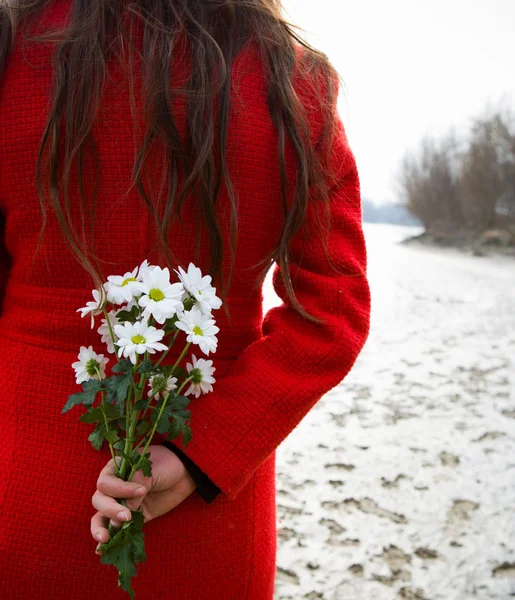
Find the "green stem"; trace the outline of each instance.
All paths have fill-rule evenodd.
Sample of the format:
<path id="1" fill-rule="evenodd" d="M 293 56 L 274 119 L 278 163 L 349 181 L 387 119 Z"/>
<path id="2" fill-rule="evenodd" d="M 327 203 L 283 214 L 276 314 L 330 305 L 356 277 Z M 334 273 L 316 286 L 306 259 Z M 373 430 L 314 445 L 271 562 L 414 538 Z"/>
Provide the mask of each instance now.
<path id="1" fill-rule="evenodd" d="M 118 359 L 118 355 L 116 351 L 115 336 L 112 327 L 110 319 L 106 309 L 104 306 L 103 311 L 108 327 L 115 351 L 115 355 Z"/>
<path id="2" fill-rule="evenodd" d="M 163 358 L 173 345 L 176 338 L 180 330 L 177 330 L 170 345 L 168 349 L 160 358 L 154 367 L 158 367 Z M 188 344 L 179 358 L 172 368 L 172 372 L 170 373 L 170 377 L 173 376 L 173 372 L 178 364 L 182 359 L 190 344 L 189 342 Z M 147 407 L 145 409 L 141 418 L 143 419 L 145 416 L 150 404 L 157 392 L 158 391 L 154 391 L 152 395 L 149 398 Z"/>
<path id="3" fill-rule="evenodd" d="M 109 434 L 110 429 L 109 428 L 107 417 L 104 411 L 105 395 L 104 390 L 101 390 L 101 398 L 102 398 L 100 406 L 104 419 L 106 430 Z M 118 472 L 116 463 L 115 458 L 115 454 L 112 442 L 108 440 L 109 445 L 111 454 L 115 467 L 115 472 Z M 100 382 L 102 379 L 98 367 L 94 366 L 95 370 Z"/>
<path id="4" fill-rule="evenodd" d="M 113 536 L 113 534 L 117 532 L 120 528 L 112 525 L 110 521 L 108 525 L 109 538 L 108 542 L 104 542 L 104 544 L 109 544 Z M 125 507 L 127 507 L 126 503 L 126 499 L 117 499 L 118 502 Z"/>
<path id="5" fill-rule="evenodd" d="M 171 393 L 167 393 L 160 409 L 149 437 L 144 436 L 133 449 L 134 450 L 141 446 L 142 443 L 146 441 L 145 446 L 141 453 L 140 452 L 142 458 L 144 456 L 152 440 L 169 397 Z M 172 374 L 186 353 L 192 342 L 188 342 L 181 354 L 172 368 Z M 141 457 L 136 464 L 132 468 L 128 478 L 125 481 L 129 482 L 137 471 L 141 462 Z M 178 396 L 181 392 L 187 383 L 193 379 L 193 376 L 188 376 L 182 383 L 174 396 Z M 109 534 L 111 539 L 114 532 L 120 529 L 112 526 L 110 522 L 108 528 Z M 123 458 L 120 470 L 120 475 L 123 479 L 126 462 Z M 122 499 L 118 501 L 124 506 L 126 506 L 126 500 Z M 152 396 L 149 398 L 149 402 L 151 401 L 157 392 L 153 392 Z M 153 410 L 157 407 L 147 407 L 147 409 Z M 132 431 L 130 434 L 130 438 L 132 438 Z"/>
<path id="6" fill-rule="evenodd" d="M 146 373 L 141 373 L 141 376 L 139 384 L 139 388 L 140 392 L 142 390 L 147 377 Z M 144 357 L 144 361 L 147 361 L 149 356 L 148 350 L 147 352 L 146 350 Z"/>
<path id="7" fill-rule="evenodd" d="M 176 394 L 178 397 L 180 394 L 180 393 L 186 384 L 187 383 L 193 379 L 193 376 L 189 376 L 189 377 L 185 379 L 177 391 Z"/>
<path id="8" fill-rule="evenodd" d="M 145 373 L 141 373 L 141 375 L 138 389 L 136 393 L 136 402 L 142 399 L 143 392 L 144 386 L 147 376 Z M 131 434 L 131 438 L 133 437 L 134 431 L 136 427 L 139 417 L 141 411 L 137 410 L 134 414 L 135 414 L 134 418 L 131 422 L 130 428 Z M 149 353 L 145 351 L 144 361 L 148 360 Z"/>
<path id="9" fill-rule="evenodd" d="M 126 414 L 127 418 L 126 423 L 127 434 L 124 453 L 129 456 L 129 445 L 132 445 L 135 423 L 133 424 L 131 418 L 132 414 L 130 410 L 131 406 L 130 400 L 131 392 L 134 386 L 132 384 L 129 389 Z M 169 392 L 165 398 L 155 422 L 152 431 L 143 451 L 144 454 L 153 437 L 154 434 L 169 396 Z M 187 352 L 192 342 L 187 342 L 183 350 L 171 369 L 170 377 L 171 376 Z M 120 470 L 120 474 L 121 478 L 124 478 L 126 469 L 127 461 L 124 456 Z M 129 478 L 130 479 L 124 480 L 129 482 L 134 473 L 139 467 L 140 459 L 132 469 Z M 183 383 L 180 388 L 181 391 L 189 378 L 183 382 Z M 179 331 L 179 329 L 174 336 L 174 340 Z M 137 355 L 135 368 L 137 367 Z M 153 396 L 149 399 L 149 403 L 153 397 Z M 159 362 L 155 364 L 158 366 Z M 163 355 L 160 360 L 165 356 Z"/>
<path id="10" fill-rule="evenodd" d="M 166 401 L 164 401 L 159 414 L 157 418 L 153 429 L 151 433 L 150 437 L 142 454 L 144 454 L 147 448 L 151 441 L 155 431 L 155 429 L 160 418 L 162 413 L 163 407 L 165 405 Z M 189 376 L 191 377 L 186 378 L 181 385 L 178 390 L 174 393 L 174 397 L 180 395 L 180 393 L 186 384 L 193 379 L 193 376 Z M 141 445 L 146 439 L 145 435 L 140 441 L 133 449 L 136 449 L 141 446 Z M 133 469 L 133 473 L 129 477 L 129 481 L 135 472 L 139 469 L 139 461 Z M 157 407 L 153 407 L 150 409 L 154 409 Z"/>
<path id="11" fill-rule="evenodd" d="M 192 342 L 188 342 L 185 347 L 179 358 L 178 358 L 176 362 L 173 366 L 169 377 L 173 376 L 173 373 L 180 362 L 186 353 L 188 349 Z M 156 392 L 155 391 L 149 399 L 149 405 L 150 403 L 154 397 Z M 142 418 L 144 418 L 147 409 L 145 409 Z M 176 334 L 177 335 L 178 331 Z M 148 409 L 148 404 L 147 407 Z"/>
<path id="12" fill-rule="evenodd" d="M 188 342 L 177 360 L 174 364 L 171 370 L 170 376 L 172 376 L 176 368 L 179 364 L 185 355 L 189 348 L 192 342 Z"/>
<path id="13" fill-rule="evenodd" d="M 129 386 L 129 389 L 126 402 L 126 434 L 124 452 L 127 455 L 129 455 L 129 447 L 132 441 L 131 438 L 132 436 L 130 424 L 131 410 L 131 403 L 133 388 L 133 384 Z M 124 478 L 127 463 L 127 459 L 123 456 L 119 472 L 120 472 L 120 478 Z M 136 364 L 137 366 L 137 359 Z"/>
<path id="14" fill-rule="evenodd" d="M 161 356 L 155 365 L 157 367 L 159 366 L 171 348 L 172 348 L 175 341 L 180 330 L 178 329 L 177 329 L 168 348 Z"/>
<path id="15" fill-rule="evenodd" d="M 140 456 L 144 456 L 149 445 L 157 428 L 157 426 L 160 420 L 169 397 L 171 393 L 167 393 L 165 397 L 157 417 L 150 435 L 142 452 Z M 131 481 L 132 477 L 139 467 L 141 461 L 141 457 L 136 464 L 132 468 L 130 475 L 126 481 Z"/>
<path id="16" fill-rule="evenodd" d="M 153 391 L 151 396 L 148 398 L 148 402 L 147 406 L 144 410 L 143 414 L 141 418 L 142 419 L 145 417 L 147 410 L 152 410 L 157 407 L 153 407 L 149 406 L 152 401 L 157 393 L 158 393 L 158 390 L 154 390 L 156 391 Z"/>

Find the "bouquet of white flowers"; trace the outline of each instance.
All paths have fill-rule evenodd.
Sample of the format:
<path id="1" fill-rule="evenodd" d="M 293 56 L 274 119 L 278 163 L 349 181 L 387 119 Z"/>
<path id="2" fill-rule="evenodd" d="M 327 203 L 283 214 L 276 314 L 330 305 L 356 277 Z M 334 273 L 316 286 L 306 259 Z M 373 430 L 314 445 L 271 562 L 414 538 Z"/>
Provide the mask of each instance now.
<path id="1" fill-rule="evenodd" d="M 218 329 L 210 311 L 220 308 L 222 301 L 217 296 L 209 275 L 203 276 L 199 268 L 190 262 L 187 273 L 179 266 L 178 282 L 171 283 L 169 269 L 150 265 L 145 260 L 140 266 L 122 276 L 110 276 L 104 286 L 105 294 L 93 289 L 93 300 L 79 310 L 83 317 L 90 314 L 93 329 L 95 316 L 103 313 L 104 317 L 98 331 L 110 354 L 114 354 L 117 359 L 111 367 L 112 376 L 105 376 L 110 358 L 95 352 L 92 346 L 80 348 L 78 361 L 73 363 L 77 383 L 82 385 L 83 391 L 70 396 L 62 411 L 66 412 L 74 406 L 82 404 L 89 410 L 79 418 L 83 422 L 96 425 L 88 439 L 96 450 L 100 450 L 107 439 L 118 477 L 128 482 L 140 468 L 145 476 L 152 477 L 150 453 L 145 453 L 156 431 L 171 440 L 181 435 L 184 446 L 192 439 L 188 396 L 210 392 L 215 381 L 213 361 L 192 356 L 185 368 L 180 365 L 191 345 L 195 343 L 206 356 L 216 351 Z M 142 511 L 131 511 L 132 518 L 118 529 L 109 524 L 110 539 L 100 546 L 102 563 L 114 565 L 118 570 L 118 584 L 134 599 L 131 578 L 136 575 L 136 564 L 146 560 L 142 531 L 144 519 Z M 163 361 L 181 331 L 186 335 L 186 345 L 173 365 L 162 365 Z M 149 358 L 157 353 L 161 354 L 155 362 Z M 126 506 L 124 499 L 119 502 Z"/>

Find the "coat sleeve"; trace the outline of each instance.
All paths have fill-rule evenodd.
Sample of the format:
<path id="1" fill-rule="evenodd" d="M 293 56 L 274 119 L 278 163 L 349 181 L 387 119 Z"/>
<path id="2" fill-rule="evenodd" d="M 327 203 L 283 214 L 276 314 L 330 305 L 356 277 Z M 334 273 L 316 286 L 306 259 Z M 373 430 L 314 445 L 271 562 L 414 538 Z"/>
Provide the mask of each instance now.
<path id="1" fill-rule="evenodd" d="M 338 117 L 336 134 L 331 147 L 331 160 L 337 177 L 332 181 L 329 200 L 331 220 L 329 250 L 332 262 L 346 274 L 337 274 L 328 265 L 314 227 L 315 210 L 308 210 L 307 217 L 292 239 L 289 268 L 296 297 L 307 311 L 326 320 L 324 325 L 319 325 L 305 319 L 292 308 L 283 283 L 278 266 L 274 264 L 273 281 L 274 289 L 284 303 L 267 311 L 262 323 L 262 337 L 248 345 L 220 380 L 215 382 L 212 392 L 195 399 L 191 406 L 192 439 L 185 449 L 180 441 L 176 442 L 191 459 L 229 498 L 234 499 L 263 461 L 273 452 L 324 394 L 342 381 L 352 367 L 368 336 L 370 313 L 370 295 L 366 272 L 366 249 L 362 226 L 360 184 L 354 156 L 349 146 L 343 124 Z"/>
<path id="2" fill-rule="evenodd" d="M 161 443 L 174 453 L 183 463 L 196 485 L 195 491 L 208 503 L 213 502 L 216 497 L 222 492 L 198 467 L 189 457 L 169 440 L 165 440 Z"/>
<path id="3" fill-rule="evenodd" d="M 5 232 L 6 222 L 5 217 L 0 211 L 0 316 L 2 312 L 3 303 L 10 266 L 10 261 L 5 244 Z"/>

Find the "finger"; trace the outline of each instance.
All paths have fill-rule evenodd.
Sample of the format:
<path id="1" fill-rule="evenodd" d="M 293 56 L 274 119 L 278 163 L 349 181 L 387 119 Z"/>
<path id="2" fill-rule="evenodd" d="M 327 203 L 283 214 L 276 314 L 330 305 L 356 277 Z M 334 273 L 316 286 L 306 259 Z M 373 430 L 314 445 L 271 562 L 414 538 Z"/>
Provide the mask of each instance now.
<path id="1" fill-rule="evenodd" d="M 110 537 L 109 531 L 106 526 L 107 520 L 101 513 L 97 512 L 91 519 L 91 532 L 94 538 L 97 542 L 95 553 L 100 556 L 102 553 L 100 546 L 108 541 Z"/>
<path id="2" fill-rule="evenodd" d="M 103 543 L 108 541 L 110 536 L 107 526 L 108 519 L 101 514 L 100 512 L 96 512 L 91 521 L 91 532 L 94 539 L 99 542 Z"/>
<path id="3" fill-rule="evenodd" d="M 131 482 L 137 486 L 144 488 L 145 492 L 138 496 L 134 498 L 127 498 L 125 503 L 128 508 L 134 511 L 139 510 L 141 505 L 148 496 L 152 488 L 152 484 L 153 482 L 152 477 L 145 477 L 139 469 L 132 478 Z"/>
<path id="4" fill-rule="evenodd" d="M 114 469 L 114 464 L 112 458 L 102 470 L 97 480 L 97 489 L 105 495 L 115 498 L 121 498 L 128 499 L 133 498 L 142 500 L 147 491 L 146 486 L 135 482 L 126 482 L 116 476 Z"/>
<path id="5" fill-rule="evenodd" d="M 131 518 L 131 513 L 129 509 L 119 503 L 113 498 L 102 493 L 96 490 L 92 497 L 92 501 L 93 507 L 103 514 L 105 517 L 116 520 L 123 521 L 129 521 Z"/>

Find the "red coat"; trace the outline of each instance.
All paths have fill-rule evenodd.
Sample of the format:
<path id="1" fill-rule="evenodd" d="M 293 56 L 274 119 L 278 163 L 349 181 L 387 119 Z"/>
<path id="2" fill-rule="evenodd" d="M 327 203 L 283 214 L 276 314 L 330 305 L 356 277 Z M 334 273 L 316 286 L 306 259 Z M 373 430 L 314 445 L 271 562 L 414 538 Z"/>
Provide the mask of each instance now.
<path id="1" fill-rule="evenodd" d="M 265 103 L 266 85 L 257 53 L 249 49 L 239 57 L 234 68 L 238 86 L 228 143 L 228 164 L 240 202 L 239 243 L 229 303 L 233 321 L 230 325 L 221 309 L 215 313 L 220 332 L 213 392 L 191 401 L 193 440 L 185 451 L 223 492 L 210 505 L 194 493 L 174 510 L 145 525 L 147 562 L 141 565 L 134 586 L 137 600 L 270 600 L 273 596 L 276 542 L 275 484 L 275 450 L 325 392 L 337 385 L 351 368 L 368 335 L 370 300 L 366 276 L 366 254 L 361 221 L 359 177 L 341 121 L 332 156 L 340 176 L 331 193 L 332 226 L 330 248 L 333 260 L 356 271 L 356 276 L 335 275 L 325 263 L 320 246 L 307 233 L 313 224 L 313 212 L 292 243 L 291 268 L 297 297 L 307 310 L 328 319 L 323 327 L 306 321 L 290 308 L 276 267 L 273 285 L 286 304 L 271 309 L 263 321 L 261 288 L 253 289 L 258 270 L 251 267 L 275 246 L 282 224 L 276 133 Z M 128 596 L 117 590 L 115 567 L 101 565 L 90 530 L 90 520 L 95 511 L 91 502 L 100 470 L 110 458 L 108 446 L 97 453 L 87 440 L 88 426 L 78 421 L 82 408 L 60 414 L 68 395 L 78 390 L 71 365 L 81 344 L 103 351 L 98 335 L 76 311 L 90 299 L 92 282 L 68 251 L 55 219 L 50 212 L 45 244 L 31 264 L 42 220 L 34 180 L 36 158 L 51 91 L 50 45 L 26 44 L 23 55 L 20 33 L 0 82 L 0 210 L 7 222 L 0 243 L 0 385 L 0 595 L 7 600 L 59 600 L 124 599 Z M 127 193 L 133 161 L 134 145 L 126 81 L 114 62 L 94 129 L 101 169 L 94 235 L 100 257 L 109 261 L 106 275 L 126 272 L 146 258 L 155 263 L 152 219 L 134 188 Z M 169 242 L 184 261 L 194 260 L 195 217 L 191 208 L 183 213 L 185 227 L 174 223 Z M 65 16 L 68 2 L 56 2 L 46 15 L 55 24 Z M 209 247 L 204 236 L 198 265 L 206 269 Z M 312 134 L 320 134 L 320 115 L 312 111 Z M 74 215 L 79 223 L 78 192 L 74 187 Z M 229 207 L 228 198 L 220 197 L 220 215 Z M 154 170 L 159 170 L 159 154 L 153 154 Z M 287 166 L 292 173 L 295 163 L 290 152 Z"/>

